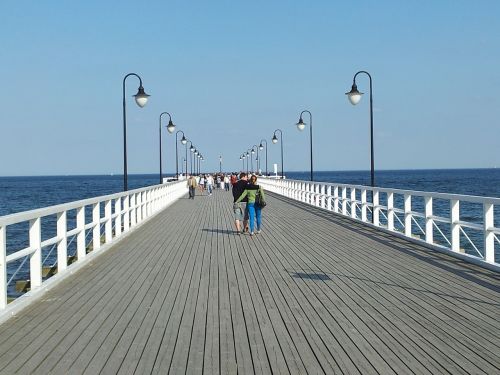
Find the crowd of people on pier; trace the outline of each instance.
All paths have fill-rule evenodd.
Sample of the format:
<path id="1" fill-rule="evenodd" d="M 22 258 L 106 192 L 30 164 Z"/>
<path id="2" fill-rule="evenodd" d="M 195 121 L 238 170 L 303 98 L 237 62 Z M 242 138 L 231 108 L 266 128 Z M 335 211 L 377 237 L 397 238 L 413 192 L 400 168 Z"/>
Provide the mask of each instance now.
<path id="1" fill-rule="evenodd" d="M 195 199 L 197 189 L 201 195 L 212 196 L 214 189 L 222 190 L 228 192 L 231 190 L 233 198 L 233 213 L 235 221 L 236 234 L 239 235 L 247 233 L 251 236 L 261 233 L 262 227 L 262 210 L 266 205 L 264 193 L 263 189 L 257 184 L 257 175 L 243 172 L 238 174 L 234 173 L 229 175 L 221 173 L 215 174 L 210 174 L 190 175 L 187 179 L 187 185 L 189 189 L 189 199 Z"/>

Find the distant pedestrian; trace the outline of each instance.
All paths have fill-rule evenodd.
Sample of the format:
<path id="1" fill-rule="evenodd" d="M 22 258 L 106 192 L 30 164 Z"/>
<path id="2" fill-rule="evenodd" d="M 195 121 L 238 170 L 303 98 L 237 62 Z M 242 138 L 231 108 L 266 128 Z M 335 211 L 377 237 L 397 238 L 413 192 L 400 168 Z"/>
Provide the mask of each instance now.
<path id="1" fill-rule="evenodd" d="M 206 184 L 207 194 L 211 196 L 212 194 L 214 182 L 214 180 L 213 176 L 209 174 L 206 178 Z"/>
<path id="2" fill-rule="evenodd" d="M 223 183 L 224 181 L 224 187 L 225 191 L 229 191 L 230 184 L 230 180 L 227 174 L 226 176 L 225 174 L 224 178 Z"/>
<path id="3" fill-rule="evenodd" d="M 192 175 L 188 178 L 187 183 L 189 190 L 189 199 L 193 199 L 194 200 L 197 183 L 196 178 Z"/>
<path id="4" fill-rule="evenodd" d="M 205 187 L 206 179 L 204 175 L 200 175 L 199 185 L 201 194 L 203 194 L 203 193 L 205 189 Z"/>
<path id="5" fill-rule="evenodd" d="M 261 200 L 264 200 L 264 194 L 263 190 L 257 183 L 257 175 L 252 175 L 250 179 L 250 183 L 246 186 L 244 191 L 236 201 L 237 204 L 248 196 L 248 202 L 247 204 L 249 216 L 250 234 L 252 237 L 256 233 L 260 233 L 262 224 L 261 219 L 261 215 L 262 207 L 256 204 L 257 195 L 260 195 Z M 254 232 L 255 226 L 255 220 L 256 222 L 256 232 Z"/>

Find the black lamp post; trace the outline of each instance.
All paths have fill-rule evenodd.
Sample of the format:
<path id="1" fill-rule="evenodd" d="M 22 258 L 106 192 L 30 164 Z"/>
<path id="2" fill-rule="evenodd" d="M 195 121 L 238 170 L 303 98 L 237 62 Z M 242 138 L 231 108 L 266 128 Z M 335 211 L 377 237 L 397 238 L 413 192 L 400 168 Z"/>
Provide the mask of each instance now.
<path id="1" fill-rule="evenodd" d="M 312 115 L 310 111 L 306 110 L 305 110 L 300 113 L 300 117 L 298 122 L 296 125 L 299 131 L 305 130 L 304 129 L 307 123 L 304 123 L 302 116 L 304 113 L 308 113 L 310 118 L 310 124 L 309 122 L 310 132 L 310 181 L 313 181 L 313 146 L 312 119 Z"/>
<path id="2" fill-rule="evenodd" d="M 259 147 L 257 145 L 253 145 L 252 149 L 252 154 L 257 153 L 256 158 L 256 165 L 257 173 L 258 175 L 259 169 Z"/>
<path id="3" fill-rule="evenodd" d="M 188 150 L 187 143 L 190 143 L 190 148 L 189 146 L 190 153 L 191 171 L 192 174 L 192 151 L 193 153 L 195 149 L 191 141 L 189 140 L 187 140 L 186 145 L 186 152 L 185 156 L 186 160 L 186 176 L 188 172 L 188 160 L 187 155 L 188 157 L 187 150 Z"/>
<path id="4" fill-rule="evenodd" d="M 281 129 L 276 129 L 274 132 L 272 140 L 272 143 L 275 144 L 278 142 L 278 138 L 276 136 L 276 132 L 279 131 L 281 140 L 281 179 L 285 178 L 284 177 L 283 157 L 283 137 Z"/>
<path id="5" fill-rule="evenodd" d="M 262 139 L 260 143 L 259 148 L 261 150 L 263 150 L 264 147 L 262 143 L 264 142 L 265 143 L 266 153 L 266 176 L 268 176 L 268 167 L 267 150 L 267 141 L 264 139 Z"/>
<path id="6" fill-rule="evenodd" d="M 248 149 L 247 152 L 247 156 L 250 160 L 250 167 L 249 172 L 253 173 L 253 159 L 252 154 L 254 153 L 253 149 Z"/>
<path id="7" fill-rule="evenodd" d="M 358 104 L 361 99 L 362 93 L 358 91 L 356 83 L 356 78 L 358 74 L 362 73 L 366 74 L 369 78 L 370 102 L 370 133 L 371 155 L 371 186 L 373 187 L 375 186 L 374 163 L 374 151 L 373 118 L 373 109 L 372 86 L 372 77 L 368 72 L 364 71 L 358 71 L 354 76 L 351 91 L 347 93 L 348 98 L 352 105 Z"/>
<path id="8" fill-rule="evenodd" d="M 169 122 L 167 126 L 167 130 L 170 134 L 174 132 L 175 130 L 175 126 L 172 121 L 171 115 L 167 112 L 162 112 L 159 117 L 159 146 L 160 166 L 160 185 L 163 181 L 162 176 L 162 145 L 161 124 L 161 120 L 163 115 L 166 114 L 169 116 Z"/>
<path id="9" fill-rule="evenodd" d="M 126 111 L 125 88 L 125 83 L 126 79 L 130 76 L 136 76 L 139 80 L 139 86 L 137 94 L 133 95 L 137 104 L 141 108 L 145 106 L 148 100 L 149 95 L 145 93 L 144 89 L 142 85 L 142 80 L 140 76 L 134 73 L 130 73 L 124 76 L 123 83 L 123 139 L 124 153 L 123 151 L 124 159 L 124 191 L 128 191 L 128 183 L 127 160 L 127 154 L 126 131 Z"/>
<path id="10" fill-rule="evenodd" d="M 244 169 L 244 165 L 245 161 L 244 160 L 244 156 L 242 155 L 241 154 L 239 159 L 242 161 L 242 172 Z"/>
<path id="11" fill-rule="evenodd" d="M 220 168 L 218 169 L 220 169 L 220 173 L 222 173 L 222 156 L 219 156 L 219 162 L 220 166 L 219 164 Z"/>
<path id="12" fill-rule="evenodd" d="M 186 145 L 187 141 L 187 140 L 183 131 L 182 130 L 178 130 L 176 133 L 176 143 L 175 141 L 176 147 L 176 175 L 177 179 L 179 177 L 178 168 L 178 139 L 177 135 L 180 133 L 182 133 L 183 138 L 179 141 L 184 145 Z"/>

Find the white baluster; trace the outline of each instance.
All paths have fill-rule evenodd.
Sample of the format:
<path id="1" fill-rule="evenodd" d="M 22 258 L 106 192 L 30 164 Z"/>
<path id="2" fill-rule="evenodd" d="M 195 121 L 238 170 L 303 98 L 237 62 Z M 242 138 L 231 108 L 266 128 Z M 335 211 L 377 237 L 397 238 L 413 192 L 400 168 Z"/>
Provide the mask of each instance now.
<path id="1" fill-rule="evenodd" d="M 367 192 L 365 188 L 361 189 L 361 220 L 364 222 L 368 221 L 367 220 Z"/>
<path id="2" fill-rule="evenodd" d="M 32 290 L 36 289 L 40 287 L 42 282 L 42 260 L 41 237 L 41 217 L 29 221 L 29 239 L 30 247 L 35 250 L 30 257 L 30 284 Z"/>
<path id="3" fill-rule="evenodd" d="M 392 192 L 388 192 L 390 193 L 387 193 L 387 218 L 388 216 L 387 222 L 388 230 L 393 231 L 394 231 L 394 195 Z"/>
<path id="4" fill-rule="evenodd" d="M 84 259 L 86 255 L 85 240 L 85 207 L 83 206 L 76 209 L 76 226 L 79 232 L 76 236 L 77 244 L 77 256 L 78 260 Z"/>
<path id="5" fill-rule="evenodd" d="M 352 218 L 356 218 L 357 217 L 356 210 L 357 206 L 356 201 L 356 189 L 351 187 L 350 193 L 351 209 L 351 216 Z"/>
<path id="6" fill-rule="evenodd" d="M 333 193 L 334 201 L 334 212 L 337 213 L 339 212 L 339 190 L 338 186 L 334 186 L 334 195 Z"/>
<path id="7" fill-rule="evenodd" d="M 100 249 L 101 242 L 100 223 L 100 202 L 98 202 L 93 204 L 92 209 L 92 220 L 93 230 L 92 228 L 93 236 L 93 251 L 96 251 Z"/>
<path id="8" fill-rule="evenodd" d="M 373 192 L 373 209 L 372 213 L 373 217 L 373 224 L 376 226 L 380 226 L 380 206 L 379 208 L 380 202 L 380 193 L 378 189 L 374 189 Z"/>
<path id="9" fill-rule="evenodd" d="M 123 217 L 124 225 L 124 232 L 126 232 L 129 230 L 130 226 L 130 196 L 128 195 L 127 194 L 124 198 L 124 213 Z"/>
<path id="10" fill-rule="evenodd" d="M 62 211 L 57 214 L 57 236 L 59 239 L 57 246 L 57 266 L 58 272 L 64 271 L 67 267 L 67 211 Z"/>
<path id="11" fill-rule="evenodd" d="M 433 239 L 434 221 L 432 217 L 433 215 L 433 198 L 430 196 L 426 196 L 424 197 L 425 207 L 425 236 L 426 242 L 432 244 L 434 243 Z"/>
<path id="12" fill-rule="evenodd" d="M 342 214 L 346 216 L 347 216 L 347 189 L 344 185 L 342 188 Z"/>
<path id="13" fill-rule="evenodd" d="M 404 215 L 405 231 L 405 235 L 408 237 L 412 237 L 412 226 L 411 199 L 411 195 L 405 193 L 404 198 Z"/>
<path id="14" fill-rule="evenodd" d="M 450 202 L 451 227 L 451 238 L 452 250 L 456 252 L 461 252 L 460 247 L 460 226 L 459 222 L 460 218 L 459 200 L 453 199 Z"/>
<path id="15" fill-rule="evenodd" d="M 495 263 L 495 251 L 494 234 L 492 230 L 494 226 L 494 205 L 490 203 L 484 203 L 483 207 L 484 223 L 484 231 L 485 257 L 485 261 L 489 263 Z"/>
<path id="16" fill-rule="evenodd" d="M 121 235 L 122 229 L 122 224 L 121 205 L 121 197 L 120 197 L 115 200 L 114 214 L 115 212 L 115 233 L 118 238 Z"/>
<path id="17" fill-rule="evenodd" d="M 106 200 L 105 203 L 105 241 L 108 245 L 112 240 L 112 200 Z"/>
<path id="18" fill-rule="evenodd" d="M 6 226 L 0 226 L 0 310 L 5 309 L 7 305 L 7 268 L 6 255 L 7 257 L 6 250 Z"/>
<path id="19" fill-rule="evenodd" d="M 327 197 L 326 202 L 327 206 L 326 207 L 328 211 L 331 211 L 332 209 L 332 198 L 331 185 L 328 185 L 326 189 L 326 193 Z"/>

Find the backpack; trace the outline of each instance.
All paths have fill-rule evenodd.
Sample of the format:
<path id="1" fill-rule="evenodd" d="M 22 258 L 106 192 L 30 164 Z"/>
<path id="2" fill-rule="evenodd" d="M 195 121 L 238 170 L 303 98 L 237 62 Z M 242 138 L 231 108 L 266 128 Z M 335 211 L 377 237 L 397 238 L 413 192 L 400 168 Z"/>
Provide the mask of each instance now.
<path id="1" fill-rule="evenodd" d="M 261 195 L 261 190 L 259 189 L 256 194 L 255 203 L 256 206 L 260 208 L 264 208 L 267 204 L 263 198 L 262 193 Z"/>

